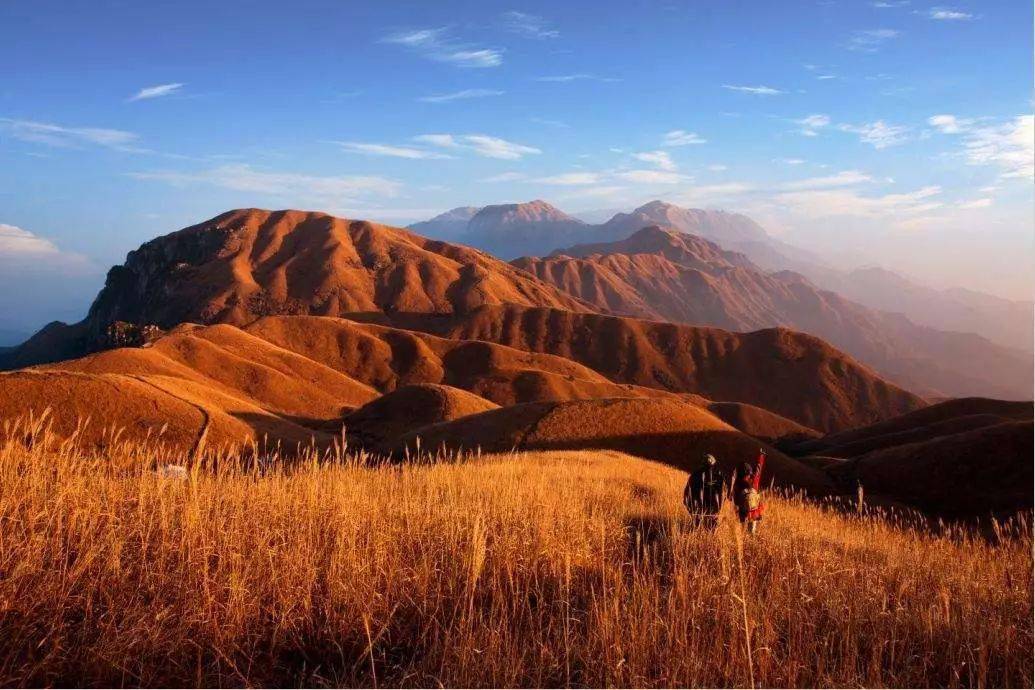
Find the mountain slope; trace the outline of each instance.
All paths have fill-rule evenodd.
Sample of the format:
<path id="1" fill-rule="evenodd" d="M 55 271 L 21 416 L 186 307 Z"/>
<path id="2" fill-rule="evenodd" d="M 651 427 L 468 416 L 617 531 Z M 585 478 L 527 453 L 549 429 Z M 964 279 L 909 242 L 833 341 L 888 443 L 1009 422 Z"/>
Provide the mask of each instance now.
<path id="1" fill-rule="evenodd" d="M 494 410 L 416 429 L 398 440 L 396 453 L 417 451 L 419 442 L 424 449 L 481 450 L 489 452 L 577 449 L 599 449 L 614 450 L 665 463 L 686 471 L 698 468 L 704 453 L 713 453 L 731 473 L 745 457 L 757 456 L 759 442 L 736 430 L 705 409 L 674 400 L 626 399 L 600 399 L 551 403 L 533 403 Z M 767 469 L 778 483 L 821 493 L 833 487 L 822 473 L 770 449 Z"/>
<path id="2" fill-rule="evenodd" d="M 914 324 L 900 314 L 872 310 L 816 286 L 796 273 L 765 273 L 740 253 L 726 251 L 706 240 L 655 226 L 643 229 L 620 242 L 579 245 L 556 252 L 550 258 L 522 258 L 512 263 L 603 311 L 646 318 L 720 327 L 740 331 L 781 326 L 801 330 L 819 336 L 912 390 L 939 395 L 986 395 L 1023 400 L 1031 396 L 1032 361 L 1025 353 L 1005 348 L 973 334 L 944 332 Z"/>
<path id="3" fill-rule="evenodd" d="M 107 330 L 116 322 L 169 328 L 185 322 L 245 324 L 269 313 L 338 316 L 393 314 L 459 314 L 481 305 L 510 303 L 581 311 L 587 309 L 574 298 L 497 259 L 467 247 L 423 238 L 404 230 L 362 221 L 352 221 L 314 212 L 245 209 L 227 212 L 210 220 L 148 242 L 128 255 L 125 264 L 112 268 L 85 321 L 76 325 L 52 324 L 23 347 L 7 353 L 0 365 L 8 368 L 75 356 L 108 345 Z"/>

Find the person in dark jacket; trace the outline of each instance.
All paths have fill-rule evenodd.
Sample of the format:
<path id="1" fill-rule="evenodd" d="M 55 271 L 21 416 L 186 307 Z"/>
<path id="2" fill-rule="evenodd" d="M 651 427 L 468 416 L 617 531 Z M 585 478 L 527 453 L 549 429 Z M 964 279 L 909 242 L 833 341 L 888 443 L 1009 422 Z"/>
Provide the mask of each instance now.
<path id="1" fill-rule="evenodd" d="M 726 473 L 718 466 L 716 458 L 710 454 L 706 454 L 701 466 L 690 474 L 684 490 L 684 504 L 698 526 L 713 529 L 717 527 L 719 514 L 725 501 L 728 489 Z"/>

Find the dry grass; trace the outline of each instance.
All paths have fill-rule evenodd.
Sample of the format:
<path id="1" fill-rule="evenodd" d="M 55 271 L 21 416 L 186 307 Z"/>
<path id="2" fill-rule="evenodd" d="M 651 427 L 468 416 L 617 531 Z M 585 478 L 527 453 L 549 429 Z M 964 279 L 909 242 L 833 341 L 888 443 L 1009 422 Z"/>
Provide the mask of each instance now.
<path id="1" fill-rule="evenodd" d="M 844 517 L 790 499 L 772 500 L 762 534 L 747 540 L 728 517 L 715 533 L 690 530 L 680 506 L 683 473 L 616 453 L 565 452 L 474 458 L 462 462 L 373 468 L 339 458 L 265 471 L 194 467 L 186 480 L 163 479 L 151 470 L 154 455 L 148 447 L 116 442 L 99 458 L 69 445 L 26 444 L 20 432 L 0 449 L 0 685 L 159 685 L 562 686 L 1032 686 L 1032 568 L 1030 536 L 996 546 L 958 536 L 935 537 Z"/>

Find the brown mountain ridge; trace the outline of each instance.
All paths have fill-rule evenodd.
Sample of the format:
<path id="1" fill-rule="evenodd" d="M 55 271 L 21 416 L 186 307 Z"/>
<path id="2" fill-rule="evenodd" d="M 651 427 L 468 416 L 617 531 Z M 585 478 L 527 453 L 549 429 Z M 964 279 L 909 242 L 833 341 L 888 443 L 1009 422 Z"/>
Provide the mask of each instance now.
<path id="1" fill-rule="evenodd" d="M 972 334 L 948 332 L 917 325 L 899 314 L 870 309 L 814 285 L 802 276 L 790 272 L 766 273 L 742 254 L 726 251 L 705 239 L 653 225 L 617 242 L 580 245 L 561 250 L 546 258 L 523 257 L 512 263 L 602 311 L 644 318 L 711 326 L 740 331 L 783 326 L 817 335 L 874 368 L 888 378 L 926 395 L 982 395 L 1025 400 L 1031 397 L 1032 364 L 1028 354 L 1004 347 Z"/>

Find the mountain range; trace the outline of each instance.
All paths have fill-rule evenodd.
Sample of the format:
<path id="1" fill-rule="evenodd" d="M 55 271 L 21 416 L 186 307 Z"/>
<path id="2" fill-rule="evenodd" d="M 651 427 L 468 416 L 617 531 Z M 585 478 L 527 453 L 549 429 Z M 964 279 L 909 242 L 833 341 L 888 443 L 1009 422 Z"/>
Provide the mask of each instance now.
<path id="1" fill-rule="evenodd" d="M 68 359 L 120 345 L 145 345 L 185 323 L 224 324 L 253 329 L 265 317 L 339 317 L 437 335 L 450 341 L 488 341 L 514 350 L 554 357 L 597 373 L 593 376 L 557 371 L 526 354 L 525 373 L 509 364 L 500 372 L 496 350 L 472 348 L 448 358 L 457 371 L 483 372 L 498 384 L 568 397 L 578 380 L 592 382 L 591 391 L 576 397 L 599 397 L 608 387 L 614 395 L 625 385 L 757 405 L 816 429 L 833 430 L 870 422 L 923 405 L 921 399 L 888 382 L 817 338 L 783 329 L 745 333 L 600 315 L 598 307 L 526 271 L 477 250 L 425 238 L 397 228 L 308 212 L 247 209 L 230 212 L 146 243 L 109 271 L 106 283 L 82 323 L 50 325 L 16 350 L 0 356 L 7 368 Z M 424 337 L 385 336 L 400 351 L 389 358 L 415 357 L 432 371 L 442 371 L 445 353 L 417 355 Z M 297 336 L 309 343 L 320 330 L 320 321 L 292 321 L 310 330 Z M 488 396 L 500 404 L 522 400 L 522 393 Z M 453 385 L 463 377 L 458 373 L 446 379 Z M 371 348 L 352 339 L 348 347 Z M 440 383 L 441 374 L 420 382 Z M 350 369 L 349 375 L 365 381 L 364 375 Z"/>
<path id="2" fill-rule="evenodd" d="M 153 438 L 157 453 L 183 457 L 234 444 L 329 447 L 342 441 L 400 461 L 422 452 L 422 441 L 458 450 L 597 448 L 619 450 L 687 469 L 705 452 L 717 452 L 729 468 L 761 446 L 771 455 L 774 481 L 823 496 L 844 494 L 857 467 L 879 491 L 875 499 L 915 507 L 935 515 L 977 516 L 990 507 L 1002 515 L 1030 504 L 1030 492 L 995 493 L 1002 482 L 984 480 L 972 461 L 963 482 L 951 470 L 962 452 L 1001 452 L 1000 476 L 1023 477 L 1030 462 L 1030 403 L 977 402 L 975 417 L 953 408 L 933 421 L 922 414 L 929 402 L 822 338 L 777 324 L 782 321 L 851 334 L 864 354 L 874 358 L 884 350 L 906 357 L 909 340 L 923 341 L 920 326 L 894 331 L 894 317 L 862 307 L 790 273 L 766 273 L 746 256 L 698 236 L 659 227 L 642 228 L 620 240 L 577 245 L 547 257 L 504 262 L 482 251 L 374 223 L 312 212 L 241 209 L 149 241 L 112 269 L 85 319 L 77 324 L 53 323 L 12 351 L 0 352 L 0 382 L 0 419 L 50 415 L 57 435 L 103 449 L 123 438 Z M 982 486 L 987 499 L 957 500 L 971 486 Z M 937 475 L 940 494 L 913 485 Z M 920 364 L 940 353 L 929 344 L 915 356 Z M 935 334 L 933 341 L 948 349 L 952 334 Z M 719 320 L 729 328 L 701 324 Z"/>
<path id="3" fill-rule="evenodd" d="M 511 263 L 604 312 L 742 331 L 783 326 L 817 335 L 907 388 L 933 397 L 981 395 L 1020 399 L 1030 396 L 1032 374 L 1031 355 L 996 344 L 978 336 L 918 326 L 901 314 L 874 310 L 818 287 L 803 276 L 789 271 L 767 273 L 756 266 L 743 254 L 727 251 L 708 240 L 652 225 L 616 242 L 581 245 L 559 250 L 547 258 L 520 258 Z"/>
<path id="4" fill-rule="evenodd" d="M 769 235 L 758 223 L 741 214 L 686 208 L 655 200 L 627 213 L 618 213 L 602 224 L 589 224 L 568 215 L 541 200 L 526 203 L 491 206 L 482 209 L 463 207 L 410 227 L 423 234 L 457 241 L 511 259 L 521 256 L 545 256 L 565 246 L 620 241 L 644 227 L 658 226 L 708 239 L 726 249 L 746 254 L 757 268 L 766 272 L 794 271 L 818 286 L 872 309 L 900 313 L 913 323 L 941 330 L 976 334 L 1000 345 L 1032 353 L 1035 328 L 1035 305 L 1030 301 L 1014 301 L 961 288 L 941 289 L 929 288 L 889 270 L 875 266 L 846 271 L 831 267 L 819 255 Z"/>

